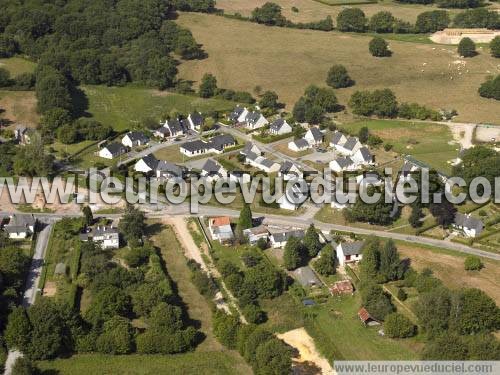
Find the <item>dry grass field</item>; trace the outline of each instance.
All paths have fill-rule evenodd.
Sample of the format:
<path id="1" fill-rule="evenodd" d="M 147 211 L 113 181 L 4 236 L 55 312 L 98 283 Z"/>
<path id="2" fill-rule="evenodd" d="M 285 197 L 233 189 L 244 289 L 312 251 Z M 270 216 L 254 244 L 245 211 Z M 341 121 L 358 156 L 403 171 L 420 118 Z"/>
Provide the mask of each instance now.
<path id="1" fill-rule="evenodd" d="M 14 128 L 16 124 L 20 123 L 30 127 L 35 127 L 39 120 L 39 116 L 36 112 L 36 99 L 34 91 L 4 91 L 0 90 L 0 118 L 8 120 L 8 123 L 12 124 L 10 128 Z"/>
<path id="2" fill-rule="evenodd" d="M 459 113 L 457 121 L 500 123 L 498 102 L 481 98 L 476 90 L 489 74 L 499 74 L 500 66 L 489 54 L 479 49 L 480 55 L 464 61 L 457 56 L 456 47 L 391 41 L 390 46 L 394 53 L 391 58 L 375 58 L 368 53 L 369 36 L 271 27 L 216 16 L 190 13 L 181 15 L 178 20 L 181 25 L 189 27 L 198 42 L 202 44 L 209 57 L 203 60 L 187 61 L 180 66 L 180 77 L 199 81 L 204 73 L 210 72 L 216 75 L 219 87 L 251 91 L 258 85 L 264 90 L 275 90 L 289 110 L 309 84 L 324 84 L 327 72 L 333 64 L 344 64 L 357 84 L 353 87 L 336 91 L 341 103 L 346 104 L 351 94 L 356 90 L 388 87 L 395 91 L 400 101 L 413 101 L 435 108 L 455 108 Z"/>
<path id="3" fill-rule="evenodd" d="M 346 7 L 354 7 L 362 9 L 368 17 L 380 11 L 389 11 L 396 17 L 414 23 L 419 13 L 438 8 L 432 5 L 428 6 L 416 4 L 402 4 L 389 0 L 383 1 L 376 4 L 368 4 L 331 6 L 314 0 L 273 0 L 273 2 L 279 4 L 282 8 L 282 12 L 285 17 L 295 22 L 309 22 L 318 20 L 324 18 L 328 15 L 332 16 L 335 22 L 336 17 L 341 10 Z M 263 5 L 268 0 L 255 0 L 251 1 L 245 0 L 217 0 L 217 8 L 222 9 L 229 14 L 239 13 L 248 17 L 254 8 Z M 299 12 L 292 12 L 292 7 L 298 8 Z M 457 13 L 459 10 L 450 10 L 450 13 Z"/>

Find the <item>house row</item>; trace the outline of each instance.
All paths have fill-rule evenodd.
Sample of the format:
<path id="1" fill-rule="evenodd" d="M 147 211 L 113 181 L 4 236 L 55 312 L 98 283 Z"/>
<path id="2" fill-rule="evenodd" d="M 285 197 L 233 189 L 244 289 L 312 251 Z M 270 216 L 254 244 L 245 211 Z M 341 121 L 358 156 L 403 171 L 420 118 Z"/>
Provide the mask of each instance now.
<path id="1" fill-rule="evenodd" d="M 34 234 L 36 229 L 37 224 L 37 220 L 33 214 L 14 214 L 2 220 L 1 219 L 0 224 L 3 225 L 3 229 L 7 234 L 10 239 L 25 239 Z"/>
<path id="2" fill-rule="evenodd" d="M 277 172 L 281 169 L 281 165 L 269 159 L 262 156 L 262 152 L 256 145 L 251 142 L 247 142 L 244 148 L 239 153 L 245 157 L 244 163 L 267 173 L 272 173 Z"/>
<path id="3" fill-rule="evenodd" d="M 243 124 L 247 129 L 252 130 L 258 129 L 269 124 L 269 121 L 258 111 L 253 111 L 249 110 L 245 107 L 238 106 L 228 115 L 228 120 L 238 124 Z"/>
<path id="4" fill-rule="evenodd" d="M 329 164 L 329 168 L 333 171 L 338 173 L 346 171 L 355 171 L 361 169 L 362 167 L 374 165 L 374 158 L 368 149 L 368 148 L 363 146 L 359 149 L 351 156 L 340 156 L 333 160 Z"/>
<path id="5" fill-rule="evenodd" d="M 158 178 L 166 179 L 175 178 L 183 178 L 188 170 L 185 167 L 179 166 L 168 161 L 162 160 L 158 160 L 152 153 L 136 161 L 134 168 L 135 172 L 141 172 L 148 175 L 152 175 Z"/>
<path id="6" fill-rule="evenodd" d="M 232 135 L 226 134 L 222 134 L 214 137 L 207 141 L 199 140 L 192 141 L 184 143 L 180 147 L 180 152 L 188 157 L 192 157 L 209 153 L 221 154 L 226 148 L 236 146 L 236 141 Z"/>
<path id="7" fill-rule="evenodd" d="M 202 127 L 204 123 L 204 119 L 201 113 L 197 112 L 193 112 L 188 115 L 186 119 L 170 119 L 166 120 L 162 126 L 154 132 L 155 136 L 163 139 L 170 137 L 177 137 L 187 133 L 190 130 L 200 132 Z"/>
<path id="8" fill-rule="evenodd" d="M 312 127 L 305 133 L 304 137 L 290 142 L 288 144 L 289 149 L 295 152 L 300 152 L 308 150 L 309 148 L 318 146 L 323 143 L 324 135 L 322 131 L 317 127 Z"/>

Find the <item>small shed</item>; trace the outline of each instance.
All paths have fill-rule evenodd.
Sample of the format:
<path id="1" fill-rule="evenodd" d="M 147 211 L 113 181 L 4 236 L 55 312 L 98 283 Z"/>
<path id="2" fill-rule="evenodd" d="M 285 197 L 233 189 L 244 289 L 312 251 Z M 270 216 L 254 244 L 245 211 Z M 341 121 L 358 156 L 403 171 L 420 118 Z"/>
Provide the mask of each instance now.
<path id="1" fill-rule="evenodd" d="M 343 280 L 335 282 L 334 285 L 329 288 L 329 290 L 332 295 L 332 296 L 346 294 L 351 294 L 351 296 L 354 292 L 354 289 L 352 284 L 351 281 L 346 279 L 347 280 Z"/>
<path id="2" fill-rule="evenodd" d="M 380 322 L 373 317 L 363 306 L 358 312 L 358 316 L 365 326 L 367 325 L 370 326 L 376 325 L 380 325 Z"/>
<path id="3" fill-rule="evenodd" d="M 58 263 L 55 268 L 54 275 L 57 276 L 65 275 L 66 273 L 66 264 L 61 262 L 62 263 Z"/>

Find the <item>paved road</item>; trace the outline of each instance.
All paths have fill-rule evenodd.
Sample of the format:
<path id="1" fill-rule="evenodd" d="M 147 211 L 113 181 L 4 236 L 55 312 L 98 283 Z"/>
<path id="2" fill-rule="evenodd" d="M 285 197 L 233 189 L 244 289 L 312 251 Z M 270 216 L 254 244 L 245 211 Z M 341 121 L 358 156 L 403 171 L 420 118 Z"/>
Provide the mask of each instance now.
<path id="1" fill-rule="evenodd" d="M 25 284 L 25 291 L 23 298 L 22 305 L 26 308 L 32 305 L 35 301 L 37 294 L 43 264 L 47 246 L 52 232 L 53 225 L 52 223 L 45 226 L 38 234 L 35 247 L 35 251 Z M 10 350 L 5 365 L 5 370 L 4 375 L 10 375 L 12 367 L 18 358 L 22 356 L 21 352 L 17 350 Z M 55 221 L 53 216 L 49 218 L 50 222 Z"/>

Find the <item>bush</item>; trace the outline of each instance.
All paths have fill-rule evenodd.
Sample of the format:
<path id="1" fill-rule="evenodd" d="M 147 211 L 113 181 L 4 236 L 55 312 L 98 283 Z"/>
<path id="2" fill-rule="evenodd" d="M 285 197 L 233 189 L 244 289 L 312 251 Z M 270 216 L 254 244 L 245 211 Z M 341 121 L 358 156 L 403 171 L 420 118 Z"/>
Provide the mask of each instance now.
<path id="1" fill-rule="evenodd" d="M 500 75 L 498 75 L 494 78 L 489 79 L 481 85 L 478 91 L 480 95 L 481 96 L 487 98 L 492 98 L 498 100 L 500 100 Z"/>
<path id="2" fill-rule="evenodd" d="M 258 324 L 263 323 L 266 319 L 266 314 L 257 305 L 253 304 L 247 304 L 242 310 L 242 312 L 246 319 L 249 323 Z"/>
<path id="3" fill-rule="evenodd" d="M 386 152 L 390 152 L 388 151 L 392 150 L 393 146 L 392 144 L 387 143 L 385 144 L 384 145 L 384 149 Z"/>
<path id="4" fill-rule="evenodd" d="M 415 26 L 416 31 L 420 33 L 433 33 L 437 31 L 442 30 L 448 26 L 450 22 L 449 16 L 447 12 L 442 10 L 437 10 L 431 11 L 424 12 L 418 15 L 417 20 Z"/>
<path id="5" fill-rule="evenodd" d="M 386 335 L 392 338 L 405 338 L 413 336 L 415 333 L 415 327 L 413 323 L 409 319 L 403 315 L 398 313 L 392 313 L 386 316 L 384 324 L 384 331 Z"/>
<path id="6" fill-rule="evenodd" d="M 372 56 L 379 57 L 388 57 L 392 54 L 388 47 L 387 43 L 383 38 L 379 37 L 375 37 L 370 41 L 369 46 L 369 50 L 372 55 Z"/>
<path id="7" fill-rule="evenodd" d="M 476 50 L 475 43 L 470 38 L 466 37 L 459 42 L 457 50 L 459 55 L 463 57 L 472 57 L 476 55 Z"/>
<path id="8" fill-rule="evenodd" d="M 490 43 L 490 51 L 492 56 L 496 58 L 500 58 L 500 36 L 497 35 Z"/>
<path id="9" fill-rule="evenodd" d="M 418 104 L 416 103 L 402 103 L 398 110 L 398 116 L 402 118 L 410 119 L 414 119 L 425 120 L 430 119 L 436 121 L 441 119 L 441 116 L 439 112 Z"/>
<path id="10" fill-rule="evenodd" d="M 369 24 L 369 29 L 375 32 L 380 33 L 389 33 L 393 32 L 394 28 L 395 19 L 391 13 L 387 11 L 381 11 L 374 14 L 371 18 Z"/>
<path id="11" fill-rule="evenodd" d="M 357 8 L 347 8 L 338 13 L 337 20 L 337 27 L 340 31 L 347 32 L 364 32 L 366 26 L 367 20 L 364 13 L 361 9 Z"/>
<path id="12" fill-rule="evenodd" d="M 343 88 L 351 86 L 355 83 L 350 77 L 348 73 L 346 68 L 342 65 L 335 65 L 330 68 L 327 76 L 326 83 L 330 86 L 334 88 Z"/>
<path id="13" fill-rule="evenodd" d="M 464 268 L 469 271 L 472 270 L 479 270 L 484 267 L 483 266 L 481 259 L 477 256 L 472 255 L 468 255 L 465 259 L 464 264 Z"/>
<path id="14" fill-rule="evenodd" d="M 438 0 L 437 3 L 439 8 L 458 8 L 462 9 L 467 8 L 476 8 L 484 5 L 484 1 L 482 0 Z"/>
<path id="15" fill-rule="evenodd" d="M 407 298 L 407 293 L 401 288 L 399 288 L 397 294 L 397 298 L 402 301 L 405 301 Z"/>

